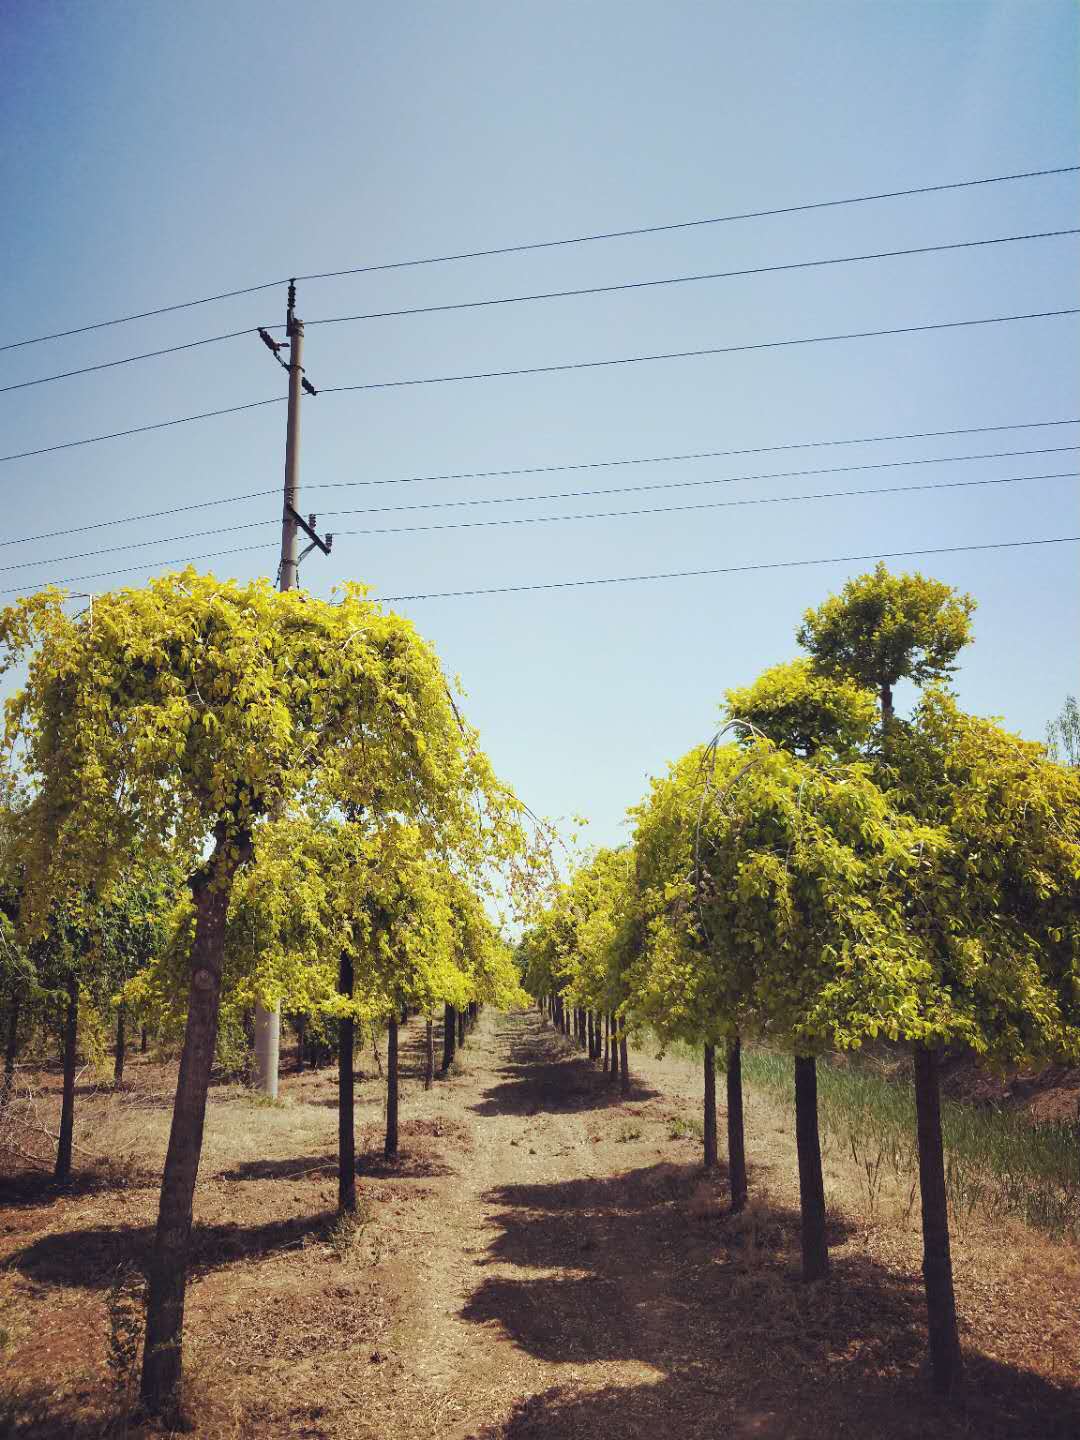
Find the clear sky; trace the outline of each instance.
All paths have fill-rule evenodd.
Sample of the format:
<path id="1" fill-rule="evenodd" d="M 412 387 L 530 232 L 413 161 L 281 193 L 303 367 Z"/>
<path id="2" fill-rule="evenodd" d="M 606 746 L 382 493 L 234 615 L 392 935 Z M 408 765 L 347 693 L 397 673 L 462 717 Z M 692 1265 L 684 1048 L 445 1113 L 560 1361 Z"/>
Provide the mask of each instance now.
<path id="1" fill-rule="evenodd" d="M 373 4 L 186 0 L 182 5 L 8 0 L 0 8 L 2 343 L 282 277 L 1073 164 L 1077 159 L 1077 7 L 1063 3 L 643 3 L 639 0 Z M 709 568 L 1079 534 L 1078 451 L 365 516 L 342 511 L 773 474 L 784 471 L 1080 445 L 1080 425 L 534 475 L 372 482 L 1080 417 L 1080 326 L 1076 316 L 591 370 L 319 396 L 304 405 L 301 503 L 338 534 L 331 557 L 307 560 L 302 582 L 318 595 L 353 577 L 385 596 Z M 320 327 L 322 317 L 791 262 L 1077 226 L 1080 182 L 1074 174 L 560 248 L 304 283 L 307 374 L 321 387 L 687 350 L 1076 307 L 1078 237 L 544 302 Z M 590 816 L 595 841 L 612 841 L 650 774 L 713 731 L 722 692 L 792 654 L 800 613 L 868 566 L 841 561 L 805 568 L 401 604 L 463 682 L 492 760 L 536 811 Z M 27 536 L 281 486 L 285 410 L 280 405 L 0 465 L 4 504 L 3 590 L 143 563 L 149 568 L 77 583 L 78 591 L 134 582 L 205 551 L 258 547 L 200 563 L 225 576 L 275 573 L 281 501 L 273 495 L 46 540 Z M 962 702 L 1036 738 L 1079 682 L 1080 545 L 935 556 L 908 562 L 977 596 L 977 635 L 957 682 Z M 0 395 L 2 455 L 282 394 L 286 378 L 254 336 Z M 0 354 L 0 386 L 283 318 L 285 287 Z M 349 530 L 558 515 L 1063 472 L 1027 483 L 534 524 L 351 535 Z"/>

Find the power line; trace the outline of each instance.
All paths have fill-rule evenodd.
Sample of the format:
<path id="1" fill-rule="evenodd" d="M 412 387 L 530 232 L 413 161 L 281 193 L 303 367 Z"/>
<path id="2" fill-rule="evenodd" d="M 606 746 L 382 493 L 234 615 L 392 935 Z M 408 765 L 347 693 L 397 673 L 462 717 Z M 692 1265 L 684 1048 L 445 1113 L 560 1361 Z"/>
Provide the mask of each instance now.
<path id="1" fill-rule="evenodd" d="M 744 497 L 733 500 L 609 511 L 521 517 L 515 516 L 488 521 L 473 521 L 336 531 L 334 536 L 394 535 L 446 530 L 627 518 L 747 506 L 795 503 L 836 499 L 1018 484 L 1033 481 L 1080 478 L 1080 472 L 1074 471 L 882 487 L 870 487 L 802 495 Z M 24 561 L 0 567 L 0 573 L 94 557 L 101 555 L 201 538 L 205 531 L 191 534 L 156 538 L 41 560 Z M 218 528 L 220 534 L 271 526 L 281 522 L 269 519 Z M 55 583 L 65 585 L 96 576 L 82 576 Z M 779 478 L 774 476 L 734 477 L 728 484 L 740 479 Z M 535 499 L 568 497 L 520 497 L 522 502 Z M 153 564 L 145 567 L 135 566 L 131 569 L 159 568 Z M 171 560 L 160 564 L 177 564 L 188 562 Z M 482 500 L 450 503 L 490 503 Z M 361 511 L 330 514 L 371 513 Z M 216 554 L 242 553 L 228 550 Z M 835 471 L 790 473 L 834 473 Z M 956 458 L 978 459 L 983 457 L 973 456 Z M 927 461 L 898 463 L 937 463 Z M 583 494 L 612 492 L 577 492 Z M 406 509 L 427 507 L 400 507 Z"/>
<path id="2" fill-rule="evenodd" d="M 662 352 L 599 360 L 568 362 L 500 370 L 377 381 L 323 388 L 322 395 L 368 391 L 577 371 L 681 359 L 688 359 L 870 338 L 877 338 L 1068 316 L 1080 314 L 1080 306 L 1041 312 L 1027 312 L 1018 314 L 824 335 L 670 352 Z"/>
<path id="3" fill-rule="evenodd" d="M 856 471 L 943 464 L 1072 452 L 1080 449 L 1080 444 L 1015 451 L 992 452 L 970 455 L 919 458 L 884 462 L 869 462 L 861 464 L 748 474 L 726 477 L 709 477 L 702 479 L 657 482 L 643 485 L 599 488 L 518 496 L 473 497 L 465 499 L 425 502 L 420 504 L 383 506 L 324 512 L 324 518 L 349 515 L 428 510 L 482 505 L 526 503 L 561 499 L 586 498 L 598 495 L 639 493 L 649 491 L 691 488 L 767 480 L 845 473 Z"/>
<path id="4" fill-rule="evenodd" d="M 583 370 L 678 359 L 695 358 L 866 338 L 875 338 L 1075 315 L 1080 308 L 1075 307 L 1043 312 L 1034 312 L 822 336 L 798 337 L 784 340 L 596 360 L 441 376 L 410 378 L 322 388 L 319 393 L 325 395 Z M 282 402 L 284 395 L 108 433 L 0 456 L 0 463 L 4 463 L 240 412 Z"/>
<path id="5" fill-rule="evenodd" d="M 177 353 L 245 336 L 257 334 L 255 326 L 242 329 L 125 357 L 97 363 L 58 373 L 11 384 L 0 387 L 0 394 L 8 393 L 91 373 Z"/>
<path id="6" fill-rule="evenodd" d="M 168 545 L 204 538 L 207 532 L 203 529 L 199 531 L 107 546 L 96 549 L 43 559 L 18 562 L 0 566 L 0 574 L 15 570 L 65 563 L 77 560 L 159 545 Z M 240 523 L 224 527 L 215 527 L 217 534 L 235 533 L 240 531 L 281 525 L 280 518 Z"/>
<path id="7" fill-rule="evenodd" d="M 393 478 L 315 483 L 307 488 L 336 489 L 470 479 L 500 478 L 723 458 L 806 449 L 895 442 L 1080 424 L 1080 417 L 869 436 L 836 438 L 734 449 L 632 457 L 483 471 L 447 472 Z M 156 519 L 278 494 L 277 488 L 250 492 L 99 521 L 0 541 L 0 548 L 105 529 L 118 525 Z M 1074 450 L 1075 445 L 1018 451 L 994 452 L 977 456 L 935 457 L 931 459 L 891 462 L 870 462 L 860 465 L 779 472 L 686 483 L 691 484 L 727 483 L 728 479 L 741 480 L 780 478 L 923 463 L 949 463 L 962 460 L 1000 458 Z M 651 486 L 622 487 L 623 492 L 662 488 Z M 425 506 L 398 506 L 381 508 L 399 510 L 429 508 Z M 577 492 L 583 495 L 595 493 L 621 493 L 615 489 Z M 512 498 L 566 498 L 564 494 Z M 377 511 L 338 511 L 331 514 L 373 513 Z M 668 482 L 674 489 L 679 482 Z"/>
<path id="8" fill-rule="evenodd" d="M 1079 542 L 1079 535 L 1039 539 L 916 549 L 903 551 L 766 562 L 748 565 L 614 577 L 593 577 L 584 579 L 380 597 L 381 603 L 390 604 L 421 600 L 480 596 L 701 577 L 842 563 L 856 563 L 936 555 L 988 551 Z"/>
<path id="9" fill-rule="evenodd" d="M 702 218 L 586 234 L 546 241 L 524 243 L 486 249 L 427 257 L 411 260 L 361 266 L 297 277 L 306 281 L 336 278 L 395 269 L 482 258 L 668 232 L 872 202 L 1076 172 L 1080 166 L 1070 165 L 929 186 L 913 187 L 904 189 Z"/>
<path id="10" fill-rule="evenodd" d="M 293 277 L 300 281 L 320 280 L 555 248 L 708 226 L 937 193 L 1074 173 L 1080 165 L 1068 165 L 904 189 L 672 222 L 461 252 L 319 272 Z M 0 351 L 37 344 L 268 290 L 286 284 L 286 277 L 85 325 L 0 345 Z"/>
<path id="11" fill-rule="evenodd" d="M 663 515 L 677 513 L 749 506 L 766 505 L 879 495 L 1015 484 L 1025 481 L 1080 477 L 1076 471 L 1029 476 L 1021 476 L 859 489 L 775 497 L 752 496 L 739 499 L 599 512 L 584 512 L 538 516 L 511 516 L 492 520 L 468 521 L 336 531 L 334 536 L 386 535 L 479 528 L 484 528 Z"/>
<path id="12" fill-rule="evenodd" d="M 567 298 L 583 297 L 785 272 L 961 250 L 1080 234 L 1080 227 L 1043 232 L 939 244 L 893 250 L 743 268 L 725 271 L 698 273 L 646 280 L 533 293 L 329 317 L 308 321 L 307 325 L 329 325 L 475 309 Z"/>
<path id="13" fill-rule="evenodd" d="M 119 567 L 56 581 L 35 583 L 30 588 L 33 592 L 48 588 L 63 588 L 67 586 L 105 577 L 159 569 L 168 566 L 187 566 L 197 560 L 212 558 L 218 558 L 265 549 L 261 543 L 210 552 L 205 552 L 192 556 L 123 567 Z M 0 592 L 4 595 L 21 594 L 25 593 L 22 587 L 13 587 Z"/>
<path id="14" fill-rule="evenodd" d="M 304 322 L 307 326 L 341 324 L 479 309 L 568 298 L 578 298 L 728 279 L 820 268 L 1063 237 L 1080 234 L 1080 227 L 946 243 L 901 249 L 711 272 L 657 278 L 646 280 L 532 293 L 328 317 Z M 248 327 L 175 345 L 1 386 L 0 395 L 169 355 L 258 333 L 258 327 Z M 281 329 L 280 324 L 260 327 L 268 331 Z"/>
<path id="15" fill-rule="evenodd" d="M 180 417 L 99 435 L 87 437 L 20 452 L 0 456 L 0 464 L 80 447 L 227 415 L 284 402 L 287 397 L 280 395 L 261 400 Z"/>

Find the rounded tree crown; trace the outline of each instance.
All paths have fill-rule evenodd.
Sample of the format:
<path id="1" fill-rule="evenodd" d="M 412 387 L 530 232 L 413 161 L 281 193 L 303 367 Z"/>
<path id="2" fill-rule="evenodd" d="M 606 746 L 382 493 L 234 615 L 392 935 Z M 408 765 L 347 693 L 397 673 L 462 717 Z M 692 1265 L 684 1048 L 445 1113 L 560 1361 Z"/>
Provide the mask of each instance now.
<path id="1" fill-rule="evenodd" d="M 844 675 L 864 685 L 880 688 L 907 677 L 919 686 L 951 675 L 956 654 L 971 638 L 971 616 L 975 608 L 974 598 L 918 573 L 894 575 L 880 562 L 873 572 L 848 581 L 839 596 L 830 596 L 819 608 L 808 610 L 796 637 L 822 673 Z"/>

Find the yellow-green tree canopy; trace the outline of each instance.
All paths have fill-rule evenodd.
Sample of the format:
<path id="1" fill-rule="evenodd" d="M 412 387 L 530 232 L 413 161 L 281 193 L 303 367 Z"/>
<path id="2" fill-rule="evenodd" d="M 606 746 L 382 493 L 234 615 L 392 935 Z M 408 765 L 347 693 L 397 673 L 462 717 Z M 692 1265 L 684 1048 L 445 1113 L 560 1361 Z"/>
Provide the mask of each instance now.
<path id="1" fill-rule="evenodd" d="M 909 906 L 908 924 L 923 934 L 931 968 L 922 987 L 921 1021 L 927 1043 L 962 1041 L 978 1052 L 1007 1062 L 1080 1054 L 1080 775 L 1047 759 L 1043 745 L 1021 740 L 991 721 L 964 713 L 948 694 L 928 690 L 909 725 L 899 727 L 890 758 L 894 783 L 889 797 L 944 836 L 946 843 L 934 849 Z"/>
<path id="2" fill-rule="evenodd" d="M 906 677 L 919 686 L 950 675 L 956 655 L 971 638 L 971 618 L 976 601 L 941 582 L 914 573 L 894 575 L 880 562 L 873 572 L 849 581 L 838 596 L 830 596 L 821 606 L 806 611 L 797 637 L 822 672 L 842 676 L 879 691 Z"/>
<path id="3" fill-rule="evenodd" d="M 766 669 L 751 685 L 726 691 L 723 711 L 726 721 L 742 721 L 792 753 L 806 756 L 829 749 L 839 755 L 852 755 L 867 746 L 877 721 L 876 694 L 864 685 L 846 677 L 822 674 L 809 659 L 802 658 Z"/>
<path id="4" fill-rule="evenodd" d="M 302 801 L 310 810 L 346 804 L 355 812 L 409 815 L 433 843 L 471 850 L 513 848 L 515 806 L 458 717 L 435 654 L 409 622 L 366 601 L 361 586 L 348 586 L 337 604 L 324 603 L 296 590 L 279 594 L 265 579 L 240 585 L 187 571 L 97 598 L 92 609 L 71 618 L 55 589 L 0 611 L 0 652 L 6 665 L 29 656 L 27 686 L 7 707 L 7 736 L 37 788 L 31 876 L 63 866 L 71 886 L 98 879 L 135 847 L 177 847 L 193 866 L 209 842 L 249 842 L 253 823 Z"/>

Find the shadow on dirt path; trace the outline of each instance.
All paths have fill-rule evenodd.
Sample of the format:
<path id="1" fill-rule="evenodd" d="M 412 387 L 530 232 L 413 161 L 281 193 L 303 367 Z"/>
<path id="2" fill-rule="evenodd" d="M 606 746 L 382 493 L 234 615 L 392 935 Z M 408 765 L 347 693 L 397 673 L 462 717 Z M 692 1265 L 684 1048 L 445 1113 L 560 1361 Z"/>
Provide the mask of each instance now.
<path id="1" fill-rule="evenodd" d="M 724 1171 L 707 1175 L 698 1162 L 631 1165 L 618 1137 L 630 1114 L 639 1148 L 663 1119 L 657 1091 L 639 1083 L 630 1097 L 612 1096 L 606 1077 L 535 1016 L 504 1017 L 494 1047 L 498 1080 L 475 1107 L 479 1114 L 522 1123 L 543 1178 L 495 1185 L 480 1197 L 487 1210 L 484 1274 L 462 1308 L 461 1317 L 538 1361 L 553 1383 L 518 1402 L 510 1418 L 476 1433 L 490 1440 L 569 1440 L 573 1437 L 754 1436 L 764 1440 L 821 1440 L 825 1437 L 978 1437 L 982 1440 L 1073 1439 L 1080 1433 L 1080 1391 L 1065 1389 L 968 1349 L 970 1384 L 966 1407 L 944 1408 L 930 1392 L 924 1375 L 925 1325 L 921 1276 L 886 1269 L 859 1248 L 853 1228 L 834 1221 L 829 1243 L 838 1248 L 828 1280 L 809 1288 L 798 1277 L 799 1214 L 758 1198 L 737 1218 L 727 1213 Z"/>

